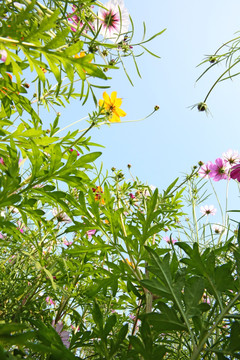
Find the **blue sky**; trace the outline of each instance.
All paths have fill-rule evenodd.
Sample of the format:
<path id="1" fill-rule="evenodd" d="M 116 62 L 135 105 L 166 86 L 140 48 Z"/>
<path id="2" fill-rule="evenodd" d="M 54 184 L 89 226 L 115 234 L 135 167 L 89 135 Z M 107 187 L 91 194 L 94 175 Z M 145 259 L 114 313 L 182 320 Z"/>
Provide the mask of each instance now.
<path id="1" fill-rule="evenodd" d="M 114 79 L 110 81 L 112 89 L 117 91 L 119 97 L 123 98 L 122 109 L 127 112 L 126 120 L 139 119 L 150 113 L 155 105 L 159 105 L 161 109 L 150 118 L 142 122 L 117 124 L 93 130 L 91 134 L 94 141 L 105 146 L 101 160 L 104 164 L 104 168 L 110 170 L 112 166 L 127 173 L 127 164 L 131 164 L 134 175 L 144 182 L 156 185 L 161 190 L 177 177 L 190 172 L 191 167 L 200 161 L 213 161 L 229 148 L 240 151 L 239 140 L 239 112 L 240 78 L 224 82 L 218 85 L 210 96 L 207 102 L 212 115 L 207 115 L 189 107 L 203 100 L 212 84 L 224 69 L 224 64 L 218 65 L 196 84 L 197 77 L 205 70 L 205 66 L 197 67 L 206 55 L 210 55 L 221 45 L 233 37 L 240 28 L 239 18 L 240 10 L 240 3 L 236 0 L 210 2 L 206 0 L 199 1 L 164 1 L 154 0 L 150 2 L 125 0 L 125 4 L 135 24 L 135 42 L 141 40 L 143 30 L 142 21 L 146 22 L 148 37 L 166 28 L 166 32 L 148 44 L 149 49 L 159 55 L 161 60 L 147 54 L 137 59 L 142 78 L 138 77 L 131 58 L 126 59 L 126 67 L 134 83 L 133 88 L 122 70 L 107 72 Z M 93 104 L 89 103 L 87 107 L 82 107 L 78 100 L 62 112 L 61 125 L 65 126 L 85 115 L 93 109 Z M 236 184 L 232 184 L 234 203 L 235 209 L 239 204 L 238 194 Z M 221 192 L 223 185 L 216 184 Z M 102 90 L 97 95 L 102 99 Z"/>

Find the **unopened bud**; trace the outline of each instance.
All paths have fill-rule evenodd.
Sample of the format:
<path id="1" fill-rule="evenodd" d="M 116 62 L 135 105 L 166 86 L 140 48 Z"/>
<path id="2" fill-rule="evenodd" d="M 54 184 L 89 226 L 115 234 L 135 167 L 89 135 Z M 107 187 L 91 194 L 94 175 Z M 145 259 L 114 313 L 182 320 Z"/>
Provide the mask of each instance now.
<path id="1" fill-rule="evenodd" d="M 207 110 L 207 104 L 203 102 L 200 102 L 197 106 L 198 110 L 202 112 Z"/>
<path id="2" fill-rule="evenodd" d="M 130 169 L 132 165 L 130 164 L 127 165 L 128 169 Z"/>
<path id="3" fill-rule="evenodd" d="M 200 161 L 198 163 L 199 167 L 200 166 L 204 165 L 204 162 Z"/>
<path id="4" fill-rule="evenodd" d="M 157 105 L 154 107 L 155 112 L 156 111 L 158 111 L 160 107 Z"/>

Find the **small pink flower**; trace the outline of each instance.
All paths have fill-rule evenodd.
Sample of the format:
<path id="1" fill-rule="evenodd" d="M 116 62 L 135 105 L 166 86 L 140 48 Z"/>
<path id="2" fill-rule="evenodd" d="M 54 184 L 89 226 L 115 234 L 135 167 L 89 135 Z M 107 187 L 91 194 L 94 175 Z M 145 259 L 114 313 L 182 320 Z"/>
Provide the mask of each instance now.
<path id="1" fill-rule="evenodd" d="M 230 178 L 233 179 L 238 180 L 236 181 L 240 182 L 240 163 L 238 164 L 233 166 L 230 171 Z"/>
<path id="2" fill-rule="evenodd" d="M 136 197 L 131 193 L 130 192 L 129 196 L 132 200 L 133 199 Z"/>
<path id="3" fill-rule="evenodd" d="M 55 302 L 48 296 L 46 299 L 47 304 L 54 305 L 55 305 Z"/>
<path id="4" fill-rule="evenodd" d="M 2 157 L 0 157 L 0 163 L 5 166 L 5 163 Z"/>
<path id="5" fill-rule="evenodd" d="M 201 206 L 200 209 L 200 211 L 202 214 L 207 216 L 208 215 L 215 215 L 217 210 L 213 205 L 204 205 L 206 206 Z"/>
<path id="6" fill-rule="evenodd" d="M 4 62 L 5 62 L 7 58 L 7 54 L 6 50 L 0 50 L 0 60 Z"/>
<path id="7" fill-rule="evenodd" d="M 168 244 L 172 244 L 170 243 L 174 244 L 178 241 L 176 240 L 168 237 L 168 236 L 164 236 L 166 237 L 163 237 L 163 241 L 164 239 Z"/>
<path id="8" fill-rule="evenodd" d="M 73 242 L 71 241 L 69 241 L 65 240 L 64 243 L 64 245 L 69 246 L 71 246 Z"/>
<path id="9" fill-rule="evenodd" d="M 211 171 L 210 173 L 210 177 L 213 178 L 214 181 L 218 181 L 223 179 L 227 179 L 228 177 L 228 172 L 229 168 L 226 160 L 225 160 L 221 158 L 218 158 L 215 160 L 215 164 L 210 165 L 209 167 Z"/>
<path id="10" fill-rule="evenodd" d="M 95 236 L 95 234 L 97 230 L 95 229 L 91 229 L 93 230 L 89 230 L 86 232 L 88 236 L 88 239 L 91 239 L 94 234 Z"/>
<path id="11" fill-rule="evenodd" d="M 211 173 L 210 167 L 212 164 L 212 162 L 208 161 L 207 163 L 201 166 L 199 171 L 198 173 L 200 177 L 205 178 L 210 178 L 210 171 Z"/>
<path id="12" fill-rule="evenodd" d="M 131 314 L 129 314 L 129 317 L 130 319 L 135 321 L 136 317 L 135 315 Z"/>

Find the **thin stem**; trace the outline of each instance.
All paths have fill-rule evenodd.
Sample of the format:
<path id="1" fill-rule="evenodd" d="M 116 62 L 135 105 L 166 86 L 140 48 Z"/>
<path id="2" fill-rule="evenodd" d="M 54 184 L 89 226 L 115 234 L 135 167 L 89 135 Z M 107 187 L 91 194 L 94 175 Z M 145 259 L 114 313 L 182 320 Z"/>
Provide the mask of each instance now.
<path id="1" fill-rule="evenodd" d="M 80 122 L 89 118 L 89 116 L 86 116 L 74 122 L 59 130 L 53 135 L 55 135 L 74 125 Z"/>
<path id="2" fill-rule="evenodd" d="M 221 75 L 215 82 L 210 89 L 205 98 L 203 102 L 206 103 L 206 101 L 213 89 L 224 75 L 232 69 L 230 68 L 232 68 L 237 64 L 240 62 L 240 59 L 237 61 L 232 65 L 225 71 Z"/>
<path id="3" fill-rule="evenodd" d="M 237 300 L 240 298 L 240 291 L 229 303 L 223 310 L 219 315 L 214 323 L 210 329 L 203 338 L 202 340 L 195 350 L 194 350 L 190 360 L 198 360 L 201 352 L 207 340 L 212 334 L 213 332 L 229 311 Z"/>
<path id="4" fill-rule="evenodd" d="M 209 179 L 210 181 L 210 183 L 214 193 L 219 206 L 222 218 L 222 224 L 224 224 L 224 216 L 222 207 L 217 194 L 213 185 L 211 178 Z"/>

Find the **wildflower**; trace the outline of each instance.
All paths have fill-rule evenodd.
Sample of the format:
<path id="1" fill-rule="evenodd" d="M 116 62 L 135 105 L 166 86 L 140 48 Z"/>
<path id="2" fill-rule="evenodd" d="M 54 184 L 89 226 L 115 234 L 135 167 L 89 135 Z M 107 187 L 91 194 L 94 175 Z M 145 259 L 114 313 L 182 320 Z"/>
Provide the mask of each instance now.
<path id="1" fill-rule="evenodd" d="M 6 165 L 2 157 L 0 157 L 0 164 L 1 164 L 5 166 L 6 166 Z"/>
<path id="2" fill-rule="evenodd" d="M 98 19 L 100 19 L 96 21 L 96 27 L 99 29 L 101 26 L 100 33 L 103 37 L 112 41 L 113 42 L 119 42 L 123 40 L 125 36 L 121 34 L 127 33 L 130 23 L 129 15 L 127 10 L 124 5 L 124 0 L 109 0 L 104 6 L 104 8 L 100 8 L 98 12 Z"/>
<path id="3" fill-rule="evenodd" d="M 215 161 L 215 164 L 211 164 L 209 167 L 211 171 L 210 172 L 210 177 L 213 178 L 214 181 L 218 181 L 223 179 L 227 179 L 228 177 L 228 170 L 227 161 L 223 159 L 219 158 L 218 157 Z"/>
<path id="4" fill-rule="evenodd" d="M 230 178 L 233 179 L 238 180 L 236 181 L 240 182 L 240 163 L 238 164 L 233 166 L 230 171 Z"/>
<path id="5" fill-rule="evenodd" d="M 70 334 L 68 331 L 62 331 L 63 327 L 63 323 L 61 322 L 60 322 L 56 324 L 55 325 L 55 320 L 54 322 L 53 320 L 52 325 L 55 329 L 56 331 L 59 335 L 63 343 L 66 347 L 67 348 L 69 348 L 70 344 L 70 342 L 68 341 Z"/>
<path id="6" fill-rule="evenodd" d="M 135 199 L 135 196 L 131 193 L 130 192 L 129 196 L 131 199 Z"/>
<path id="7" fill-rule="evenodd" d="M 133 263 L 128 260 L 130 259 L 126 258 L 125 259 L 129 266 L 134 267 Z"/>
<path id="8" fill-rule="evenodd" d="M 207 163 L 202 165 L 200 168 L 199 172 L 198 173 L 200 177 L 205 178 L 210 178 L 210 171 L 211 173 L 210 167 L 212 164 L 212 162 L 208 161 Z"/>
<path id="9" fill-rule="evenodd" d="M 50 305 L 55 305 L 55 303 L 49 296 L 47 297 L 46 298 L 46 303 Z"/>
<path id="10" fill-rule="evenodd" d="M 3 62 L 5 62 L 7 58 L 7 54 L 6 50 L 0 50 L 0 60 Z"/>
<path id="11" fill-rule="evenodd" d="M 122 117 L 126 116 L 126 114 L 120 107 L 122 103 L 122 99 L 118 98 L 117 97 L 117 93 L 116 91 L 112 91 L 110 98 L 109 96 L 105 91 L 103 94 L 103 99 L 99 100 L 99 106 L 103 108 L 104 108 L 106 116 L 110 122 L 120 122 L 120 117 Z"/>
<path id="12" fill-rule="evenodd" d="M 234 165 L 239 163 L 240 159 L 240 153 L 239 155 L 238 151 L 229 149 L 228 151 L 222 154 L 222 158 L 228 162 L 228 164 L 230 167 Z"/>
<path id="13" fill-rule="evenodd" d="M 99 186 L 96 188 L 92 188 L 92 191 L 95 193 L 94 200 L 98 202 L 102 205 L 106 204 L 105 203 L 105 202 L 101 194 L 103 194 L 103 189 Z"/>
<path id="14" fill-rule="evenodd" d="M 177 241 L 178 240 L 172 239 L 171 235 L 170 238 L 168 236 L 164 236 L 166 237 L 163 237 L 163 241 L 164 240 L 169 244 L 175 244 Z"/>
<path id="15" fill-rule="evenodd" d="M 80 19 L 76 14 L 76 6 L 73 5 L 72 8 L 73 12 L 74 13 L 68 14 L 72 16 L 69 18 L 68 19 L 72 24 L 82 27 L 83 25 L 82 21 Z M 75 27 L 71 27 L 71 30 L 74 32 L 76 32 L 76 28 Z"/>
<path id="16" fill-rule="evenodd" d="M 96 229 L 92 229 L 90 230 L 89 230 L 86 232 L 89 240 L 90 239 L 91 239 L 94 234 L 95 236 L 95 234 L 97 230 Z"/>
<path id="17" fill-rule="evenodd" d="M 213 225 L 213 229 L 216 234 L 220 234 L 224 232 L 225 230 L 225 229 L 222 225 L 218 224 L 214 224 L 216 225 Z"/>
<path id="18" fill-rule="evenodd" d="M 64 212 L 59 212 L 57 208 L 53 208 L 52 211 L 53 216 L 57 218 L 58 222 L 60 222 L 71 223 L 72 221 L 70 217 Z"/>
<path id="19" fill-rule="evenodd" d="M 200 209 L 200 211 L 202 214 L 207 216 L 208 215 L 215 215 L 217 210 L 213 205 L 204 205 L 206 206 L 201 206 Z"/>
<path id="20" fill-rule="evenodd" d="M 62 243 L 64 243 L 64 245 L 69 246 L 71 246 L 73 242 L 71 241 L 66 240 Z"/>

